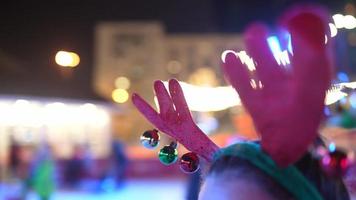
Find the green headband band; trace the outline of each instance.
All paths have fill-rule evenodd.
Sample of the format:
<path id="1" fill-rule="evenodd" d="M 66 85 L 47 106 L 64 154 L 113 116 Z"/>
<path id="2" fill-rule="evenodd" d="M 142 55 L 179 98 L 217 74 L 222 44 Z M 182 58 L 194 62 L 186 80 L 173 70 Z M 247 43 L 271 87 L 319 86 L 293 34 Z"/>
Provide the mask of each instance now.
<path id="1" fill-rule="evenodd" d="M 273 160 L 267 154 L 263 152 L 258 144 L 250 142 L 246 142 L 242 143 L 238 143 L 225 148 L 220 149 L 214 156 L 214 160 L 216 160 L 223 156 L 235 156 L 248 161 L 255 166 L 270 176 L 294 196 L 297 200 L 321 200 L 323 199 L 317 190 L 301 173 L 295 166 L 291 165 L 285 168 L 281 168 L 277 166 Z"/>

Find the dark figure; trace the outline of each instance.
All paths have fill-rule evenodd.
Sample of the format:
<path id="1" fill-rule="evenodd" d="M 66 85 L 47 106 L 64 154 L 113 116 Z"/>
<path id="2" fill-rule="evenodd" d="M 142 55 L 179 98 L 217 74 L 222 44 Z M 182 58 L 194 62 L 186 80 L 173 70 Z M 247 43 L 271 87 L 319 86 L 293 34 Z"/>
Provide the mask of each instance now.
<path id="1" fill-rule="evenodd" d="M 73 157 L 69 160 L 68 159 L 67 165 L 65 171 L 65 180 L 66 184 L 71 187 L 77 187 L 80 181 L 83 176 L 84 171 L 84 167 L 83 154 L 82 150 L 79 146 L 75 147 L 75 148 Z"/>
<path id="2" fill-rule="evenodd" d="M 13 137 L 11 137 L 10 140 L 10 145 L 11 143 L 10 150 L 9 161 L 11 172 L 13 176 L 17 176 L 18 174 L 18 170 L 20 163 L 20 155 L 19 157 L 20 151 L 20 147 L 17 143 Z"/>
<path id="3" fill-rule="evenodd" d="M 128 159 L 125 153 L 124 145 L 120 142 L 116 140 L 117 141 L 113 141 L 112 146 L 112 158 L 114 169 L 115 175 L 114 175 L 117 181 L 117 183 L 119 186 L 124 183 L 125 179 L 126 169 L 127 169 Z"/>

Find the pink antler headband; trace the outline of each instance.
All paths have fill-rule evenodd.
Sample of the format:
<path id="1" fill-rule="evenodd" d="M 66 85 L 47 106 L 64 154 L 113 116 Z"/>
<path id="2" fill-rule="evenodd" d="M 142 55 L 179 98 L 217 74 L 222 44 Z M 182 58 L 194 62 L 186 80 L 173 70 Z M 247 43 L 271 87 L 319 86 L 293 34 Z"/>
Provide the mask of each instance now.
<path id="1" fill-rule="evenodd" d="M 146 118 L 150 122 L 161 131 L 176 139 L 176 140 L 182 144 L 189 150 L 196 153 L 208 161 L 211 161 L 215 152 L 219 149 L 217 145 L 212 142 L 206 135 L 194 122 L 184 97 L 182 89 L 177 80 L 173 79 L 169 81 L 169 94 L 161 80 L 154 83 L 154 88 L 158 101 L 160 113 L 156 111 L 138 95 L 134 94 L 132 98 L 134 104 L 137 108 Z"/>
<path id="2" fill-rule="evenodd" d="M 268 154 L 279 166 L 285 167 L 297 161 L 307 150 L 309 145 L 316 139 L 319 125 L 322 117 L 326 92 L 329 87 L 331 76 L 331 68 L 328 44 L 324 41 L 328 26 L 325 19 L 325 12 L 311 7 L 305 7 L 299 9 L 292 10 L 282 18 L 281 25 L 291 33 L 293 52 L 291 59 L 291 69 L 287 71 L 278 64 L 272 54 L 267 42 L 268 30 L 265 25 L 257 23 L 249 26 L 243 37 L 248 54 L 255 60 L 256 70 L 251 73 L 235 53 L 228 53 L 222 66 L 226 78 L 239 94 L 243 104 L 248 110 L 261 137 L 262 150 Z M 189 150 L 196 153 L 208 161 L 212 160 L 214 154 L 219 148 L 198 127 L 194 122 L 184 97 L 183 92 L 177 80 L 169 80 L 169 92 L 161 81 L 155 81 L 154 86 L 159 106 L 159 113 L 155 110 L 137 94 L 132 95 L 133 103 L 142 114 L 158 129 L 174 138 Z M 251 87 L 251 79 L 255 79 L 263 84 L 258 88 Z"/>

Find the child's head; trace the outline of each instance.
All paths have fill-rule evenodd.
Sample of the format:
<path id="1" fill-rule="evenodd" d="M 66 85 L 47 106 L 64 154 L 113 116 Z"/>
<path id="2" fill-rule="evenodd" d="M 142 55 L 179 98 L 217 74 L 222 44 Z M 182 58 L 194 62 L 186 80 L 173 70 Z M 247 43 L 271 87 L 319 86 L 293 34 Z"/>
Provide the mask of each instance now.
<path id="1" fill-rule="evenodd" d="M 222 155 L 212 165 L 204 181 L 200 194 L 200 200 L 220 199 L 223 200 L 284 200 L 295 199 L 291 193 L 276 180 L 250 162 L 237 156 L 229 155 Z M 318 191 L 324 200 L 350 200 L 346 187 L 344 185 L 341 177 L 336 178 L 327 176 L 320 167 L 318 160 L 314 158 L 308 153 L 299 161 L 294 165 L 298 170 Z M 301 187 L 300 185 L 296 184 L 295 188 Z"/>
<path id="2" fill-rule="evenodd" d="M 220 199 L 223 200 L 285 200 L 291 199 L 291 195 L 279 185 L 271 178 L 256 167 L 251 164 L 247 161 L 234 156 L 224 156 L 215 161 L 211 167 L 209 172 L 204 181 L 200 194 L 200 200 Z"/>

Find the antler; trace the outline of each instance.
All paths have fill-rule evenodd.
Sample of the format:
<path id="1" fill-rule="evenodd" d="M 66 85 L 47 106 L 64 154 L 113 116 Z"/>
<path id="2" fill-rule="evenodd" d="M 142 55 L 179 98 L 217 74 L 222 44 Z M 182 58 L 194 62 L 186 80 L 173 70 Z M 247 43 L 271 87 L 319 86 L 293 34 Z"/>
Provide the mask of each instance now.
<path id="1" fill-rule="evenodd" d="M 163 132 L 174 138 L 189 150 L 196 153 L 208 161 L 211 161 L 214 153 L 218 150 L 218 146 L 211 141 L 198 127 L 194 122 L 184 97 L 182 89 L 177 80 L 173 79 L 169 81 L 169 94 L 161 80 L 154 83 L 154 89 L 158 100 L 159 108 L 159 113 L 156 111 L 145 101 L 137 94 L 133 94 L 132 100 L 137 109 L 144 115 L 146 119 L 152 123 L 158 129 Z"/>
<path id="2" fill-rule="evenodd" d="M 237 56 L 237 54 L 231 53 L 227 54 L 223 66 L 223 70 L 227 79 L 237 91 L 244 105 L 252 116 L 255 125 L 261 136 L 262 149 L 269 154 L 280 166 L 286 166 L 298 160 L 307 150 L 312 141 L 316 138 L 318 129 L 323 113 L 325 93 L 330 83 L 330 64 L 327 49 L 324 43 L 325 33 L 325 21 L 311 9 L 293 12 L 293 16 L 286 16 L 285 24 L 291 35 L 292 40 L 293 54 L 291 61 L 292 69 L 288 71 L 279 66 L 273 56 L 267 43 L 268 30 L 264 24 L 254 24 L 249 27 L 245 33 L 245 42 L 248 54 L 256 61 L 256 70 L 253 75 L 259 79 L 257 80 L 262 82 L 262 87 L 256 89 L 251 86 L 251 74 L 246 67 Z"/>

